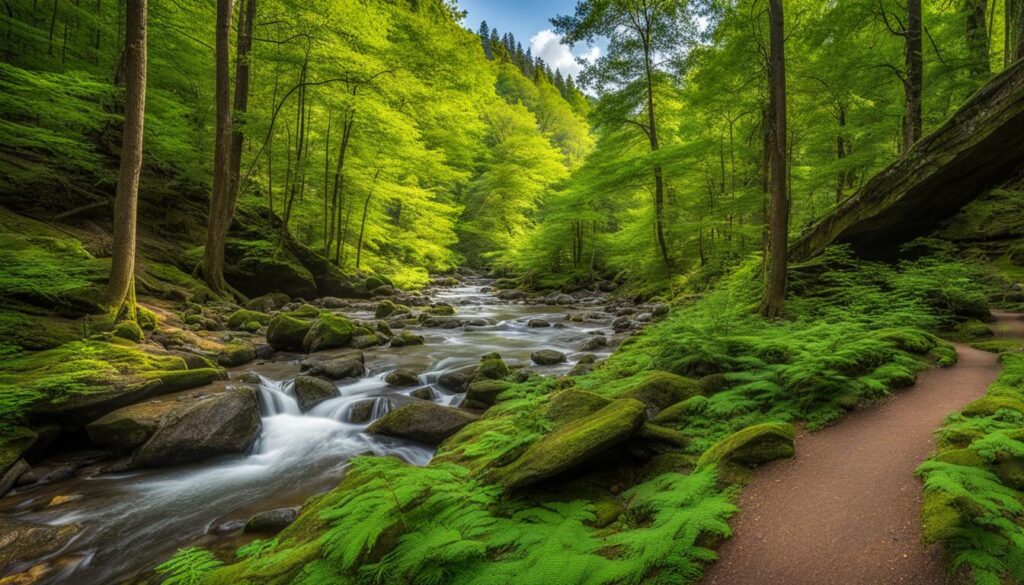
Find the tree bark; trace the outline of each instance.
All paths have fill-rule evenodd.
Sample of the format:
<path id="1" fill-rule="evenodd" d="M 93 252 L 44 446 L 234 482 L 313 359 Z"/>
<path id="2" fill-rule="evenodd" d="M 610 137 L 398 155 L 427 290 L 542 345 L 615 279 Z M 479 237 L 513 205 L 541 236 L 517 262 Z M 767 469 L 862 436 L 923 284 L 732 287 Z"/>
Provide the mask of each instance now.
<path id="1" fill-rule="evenodd" d="M 231 147 L 231 163 L 229 183 L 229 196 L 226 209 L 229 226 L 233 215 L 240 187 L 239 183 L 240 170 L 244 140 L 244 129 L 250 86 L 251 67 L 252 31 L 256 8 L 256 0 L 246 0 L 245 10 L 240 12 L 236 52 L 234 97 L 232 118 L 233 128 Z"/>
<path id="2" fill-rule="evenodd" d="M 1006 0 L 1005 7 L 1005 32 L 1004 65 L 1007 67 L 1019 60 L 1024 59 L 1024 0 Z"/>
<path id="3" fill-rule="evenodd" d="M 923 36 L 923 28 L 921 0 L 907 0 L 908 12 L 905 34 L 905 110 L 903 124 L 903 132 L 902 153 L 907 152 L 913 144 L 920 140 L 922 133 L 923 54 L 922 40 Z"/>
<path id="4" fill-rule="evenodd" d="M 655 184 L 655 225 L 657 241 L 666 270 L 671 272 L 671 261 L 668 252 L 663 223 L 664 209 L 664 182 L 661 164 L 655 162 L 653 169 Z M 644 55 L 645 63 L 646 95 L 650 149 L 652 153 L 656 153 L 660 148 L 658 139 L 653 91 L 653 69 L 649 44 L 645 41 Z"/>
<path id="5" fill-rule="evenodd" d="M 357 274 L 360 270 L 361 258 L 361 254 L 364 238 L 365 228 L 368 212 L 369 204 L 374 191 L 379 176 L 381 172 L 379 168 L 375 173 L 371 187 L 367 194 L 364 202 L 357 244 L 357 250 L 355 268 Z"/>
<path id="6" fill-rule="evenodd" d="M 217 293 L 224 293 L 228 286 L 224 278 L 224 248 L 231 219 L 229 211 L 232 140 L 231 107 L 231 85 L 229 72 L 230 34 L 232 11 L 232 0 L 217 0 L 216 37 L 215 51 L 216 65 L 215 99 L 216 119 L 213 182 L 206 240 L 203 261 L 203 276 L 208 285 Z"/>
<path id="7" fill-rule="evenodd" d="M 770 255 L 766 278 L 764 299 L 761 314 L 770 319 L 778 318 L 782 311 L 786 293 L 787 273 L 789 204 L 787 189 L 787 147 L 786 79 L 784 47 L 784 27 L 782 7 L 782 0 L 769 0 L 770 58 L 770 101 L 772 130 L 771 165 Z"/>
<path id="8" fill-rule="evenodd" d="M 127 69 L 125 111 L 120 164 L 115 197 L 113 236 L 113 253 L 110 278 L 106 292 L 106 305 L 116 318 L 124 313 L 130 320 L 135 320 L 134 278 L 138 190 L 143 154 L 143 136 L 147 67 L 147 0 L 127 0 L 125 54 Z"/>
<path id="9" fill-rule="evenodd" d="M 990 51 L 990 41 L 986 19 L 988 4 L 987 0 L 963 0 L 962 9 L 965 19 L 965 38 L 968 51 L 969 67 L 972 77 L 979 81 L 984 81 L 991 72 L 989 55 Z"/>

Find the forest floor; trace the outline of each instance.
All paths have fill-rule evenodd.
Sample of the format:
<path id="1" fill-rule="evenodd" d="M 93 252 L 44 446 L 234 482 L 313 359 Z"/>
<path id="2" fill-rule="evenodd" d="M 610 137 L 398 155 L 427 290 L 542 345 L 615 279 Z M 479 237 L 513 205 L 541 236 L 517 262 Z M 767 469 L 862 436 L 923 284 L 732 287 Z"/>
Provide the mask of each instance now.
<path id="1" fill-rule="evenodd" d="M 826 583 L 837 585 L 938 585 L 947 581 L 940 545 L 925 548 L 922 544 L 920 513 L 922 494 L 921 482 L 913 473 L 934 449 L 934 433 L 946 416 L 983 395 L 1001 371 L 997 355 L 957 343 L 958 363 L 950 368 L 928 370 L 920 374 L 916 384 L 819 432 L 799 434 L 794 459 L 775 462 L 755 471 L 739 500 L 740 512 L 733 521 L 734 536 L 719 549 L 720 560 L 707 570 L 704 585 L 808 585 Z M 998 313 L 993 328 L 1001 338 L 1024 338 L 1024 322 L 1018 314 Z"/>

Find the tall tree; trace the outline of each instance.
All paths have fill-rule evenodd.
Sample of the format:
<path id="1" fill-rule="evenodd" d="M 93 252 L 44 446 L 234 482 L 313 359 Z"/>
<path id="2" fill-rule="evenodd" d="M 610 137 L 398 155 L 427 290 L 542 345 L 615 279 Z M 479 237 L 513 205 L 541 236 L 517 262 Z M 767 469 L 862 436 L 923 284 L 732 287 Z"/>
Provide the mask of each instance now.
<path id="1" fill-rule="evenodd" d="M 494 56 L 491 44 L 492 42 L 491 32 L 486 21 L 482 21 L 478 32 L 486 58 L 490 60 L 494 60 Z"/>
<path id="2" fill-rule="evenodd" d="M 903 152 L 907 151 L 921 138 L 922 132 L 923 59 L 923 24 L 921 0 L 907 0 L 907 22 L 905 30 L 905 106 L 903 138 Z"/>
<path id="3" fill-rule="evenodd" d="M 1005 30 L 1004 65 L 1008 66 L 1024 57 L 1024 0 L 1005 0 Z"/>
<path id="4" fill-rule="evenodd" d="M 767 270 L 762 312 L 766 318 L 776 318 L 781 314 L 786 293 L 787 273 L 789 207 L 787 161 L 787 128 L 785 50 L 785 37 L 782 0 L 769 0 L 769 63 L 770 109 L 769 119 L 771 131 L 770 168 L 770 182 L 771 198 L 770 213 L 769 260 L 766 265 Z"/>
<path id="5" fill-rule="evenodd" d="M 961 9 L 965 23 L 965 38 L 968 51 L 968 64 L 971 75 L 978 81 L 984 81 L 991 72 L 989 55 L 990 51 L 990 40 L 986 17 L 988 9 L 988 0 L 962 0 Z"/>
<path id="6" fill-rule="evenodd" d="M 203 277 L 213 291 L 223 293 L 228 289 L 224 277 L 224 250 L 233 210 L 229 210 L 232 140 L 231 107 L 231 85 L 229 69 L 230 53 L 230 33 L 232 14 L 232 0 L 217 0 L 215 55 L 216 64 L 215 95 L 216 120 L 213 177 L 213 182 L 203 261 Z"/>
<path id="7" fill-rule="evenodd" d="M 121 157 L 115 198 L 113 238 L 113 253 L 110 278 L 106 292 L 106 304 L 116 316 L 124 316 L 131 320 L 136 320 L 134 268 L 135 264 L 138 189 L 143 155 L 143 137 L 147 68 L 147 0 L 128 0 L 126 4 L 126 16 L 124 61 L 126 67 L 125 112 L 122 136 Z"/>
<path id="8" fill-rule="evenodd" d="M 244 128 L 250 90 L 252 35 L 253 23 L 256 11 L 256 0 L 245 0 L 244 9 L 240 11 L 237 38 L 235 69 L 235 81 L 232 120 L 234 126 L 231 140 L 231 165 L 229 183 L 229 193 L 227 205 L 227 213 L 229 217 L 233 216 L 234 210 L 238 195 L 242 152 L 245 134 Z"/>
<path id="9" fill-rule="evenodd" d="M 607 54 L 589 64 L 581 76 L 601 90 L 611 87 L 629 92 L 639 89 L 640 99 L 639 107 L 644 113 L 645 120 L 621 120 L 639 128 L 648 140 L 650 152 L 656 157 L 660 144 L 655 89 L 660 72 L 659 65 L 670 61 L 680 53 L 693 28 L 686 0 L 588 0 L 577 3 L 575 14 L 554 17 L 551 21 L 566 43 L 592 42 L 600 36 L 608 39 Z M 665 198 L 666 190 L 662 164 L 655 159 L 651 166 L 654 184 L 654 213 L 656 242 L 666 270 L 671 270 L 672 263 L 665 234 Z"/>

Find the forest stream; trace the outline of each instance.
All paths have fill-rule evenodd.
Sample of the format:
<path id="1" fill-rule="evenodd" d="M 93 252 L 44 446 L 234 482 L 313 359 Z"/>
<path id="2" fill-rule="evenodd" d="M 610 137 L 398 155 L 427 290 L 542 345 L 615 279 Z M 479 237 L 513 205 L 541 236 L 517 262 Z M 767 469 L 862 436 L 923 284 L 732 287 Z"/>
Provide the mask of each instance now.
<path id="1" fill-rule="evenodd" d="M 590 335 L 611 333 L 610 320 L 579 323 L 565 319 L 567 307 L 507 303 L 490 294 L 487 279 L 470 279 L 455 287 L 437 290 L 432 298 L 458 307 L 458 316 L 465 320 L 482 319 L 494 324 L 453 329 L 418 329 L 426 344 L 394 348 L 374 348 L 365 352 L 367 377 L 337 382 L 341 394 L 301 414 L 292 391 L 292 379 L 299 371 L 299 356 L 291 354 L 231 371 L 232 379 L 246 372 L 258 373 L 262 434 L 250 454 L 240 458 L 223 458 L 189 466 L 115 474 L 100 473 L 101 465 L 84 468 L 72 479 L 14 492 L 0 502 L 0 511 L 21 520 L 54 525 L 81 524 L 84 529 L 63 548 L 50 556 L 64 566 L 41 583 L 109 584 L 128 579 L 168 558 L 177 548 L 199 543 L 208 546 L 237 546 L 252 537 L 241 532 L 247 518 L 262 511 L 301 504 L 308 497 L 337 485 L 349 459 L 360 454 L 392 455 L 421 466 L 430 461 L 434 449 L 416 443 L 365 433 L 369 424 L 400 403 L 416 388 L 429 387 L 437 404 L 458 405 L 465 395 L 448 392 L 436 382 L 443 373 L 478 363 L 481 355 L 498 351 L 510 365 L 529 364 L 531 351 L 553 349 L 567 354 L 567 363 L 533 368 L 542 374 L 565 374 L 581 354 L 575 350 Z M 385 376 L 399 367 L 420 371 L 419 386 L 397 388 L 384 381 Z M 353 405 L 373 399 L 370 421 L 350 422 Z M 545 319 L 555 327 L 528 327 L 529 319 Z M 604 300 L 598 295 L 579 301 L 584 305 L 596 305 Z M 372 318 L 367 312 L 345 313 L 352 319 Z M 187 392 L 203 393 L 208 387 Z M 353 351 L 339 350 L 324 355 Z"/>

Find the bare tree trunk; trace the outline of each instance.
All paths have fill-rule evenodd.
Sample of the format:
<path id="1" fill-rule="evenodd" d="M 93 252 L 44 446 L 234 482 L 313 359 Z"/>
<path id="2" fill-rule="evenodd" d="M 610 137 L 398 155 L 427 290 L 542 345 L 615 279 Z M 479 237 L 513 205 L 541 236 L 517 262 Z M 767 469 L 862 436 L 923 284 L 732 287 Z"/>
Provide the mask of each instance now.
<path id="1" fill-rule="evenodd" d="M 844 137 L 846 122 L 846 115 L 845 110 L 841 106 L 838 111 L 838 120 L 839 130 L 836 135 L 837 157 L 837 161 L 841 161 L 847 156 L 847 150 Z M 848 174 L 845 169 L 841 169 L 837 174 L 836 185 L 836 204 L 841 203 L 844 193 L 844 189 L 848 181 Z"/>
<path id="2" fill-rule="evenodd" d="M 667 271 L 671 271 L 671 262 L 664 233 L 664 182 L 661 163 L 654 163 L 653 170 L 655 185 L 655 224 L 656 236 L 661 255 Z M 656 122 L 655 108 L 653 96 L 653 68 L 651 62 L 650 48 L 645 45 L 645 60 L 646 94 L 650 151 L 655 154 L 659 149 L 659 145 Z"/>
<path id="3" fill-rule="evenodd" d="M 1004 65 L 1008 66 L 1024 57 L 1024 0 L 1006 0 L 1005 9 L 1005 32 Z"/>
<path id="4" fill-rule="evenodd" d="M 990 75 L 991 71 L 989 55 L 990 51 L 990 40 L 986 20 L 988 5 L 988 0 L 963 0 L 962 9 L 965 19 L 965 39 L 968 50 L 969 68 L 972 76 L 979 82 L 983 81 Z"/>
<path id="5" fill-rule="evenodd" d="M 379 168 L 375 173 L 373 182 L 364 202 L 360 227 L 357 243 L 357 250 L 355 268 L 356 272 L 358 273 L 360 269 L 361 259 L 361 254 L 364 238 L 365 228 L 368 212 L 369 204 L 374 191 L 379 176 L 381 172 Z"/>
<path id="6" fill-rule="evenodd" d="M 226 211 L 229 225 L 233 216 L 239 191 L 239 182 L 244 136 L 245 117 L 249 96 L 251 69 L 252 31 L 256 8 L 256 0 L 246 0 L 244 11 L 240 11 L 237 38 L 233 111 L 232 115 L 233 129 L 231 147 L 229 194 Z"/>
<path id="7" fill-rule="evenodd" d="M 784 24 L 781 0 L 769 0 L 770 42 L 770 65 L 769 69 L 772 131 L 771 166 L 771 186 L 770 253 L 762 312 L 765 317 L 775 319 L 781 314 L 786 294 L 789 208 L 787 189 L 787 147 L 786 79 L 784 47 Z"/>
<path id="8" fill-rule="evenodd" d="M 905 34 L 905 111 L 903 125 L 903 133 L 902 152 L 906 152 L 921 138 L 922 132 L 923 55 L 922 41 L 923 31 L 921 0 L 907 0 L 908 12 Z"/>
<path id="9" fill-rule="evenodd" d="M 228 289 L 224 277 L 224 250 L 231 219 L 229 213 L 232 136 L 231 109 L 231 84 L 229 71 L 230 51 L 230 34 L 232 14 L 232 0 L 217 0 L 216 45 L 216 72 L 215 95 L 216 119 L 213 185 L 203 261 L 203 276 L 208 285 L 217 293 L 223 293 Z"/>
<path id="10" fill-rule="evenodd" d="M 125 112 L 122 140 L 121 157 L 115 197 L 113 240 L 113 253 L 110 278 L 106 292 L 106 305 L 116 317 L 123 314 L 132 320 L 136 319 L 134 287 L 134 278 L 138 190 L 143 154 L 143 136 L 147 67 L 147 0 L 127 0 L 125 53 L 127 68 Z"/>

